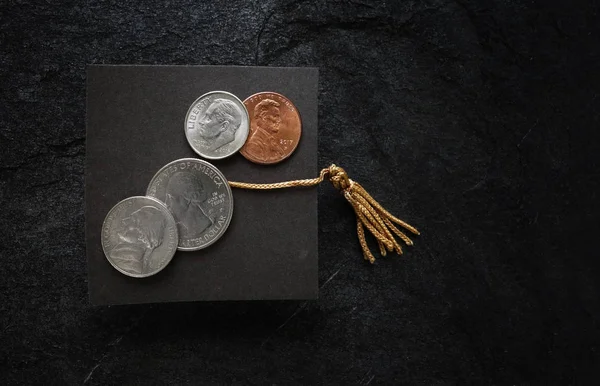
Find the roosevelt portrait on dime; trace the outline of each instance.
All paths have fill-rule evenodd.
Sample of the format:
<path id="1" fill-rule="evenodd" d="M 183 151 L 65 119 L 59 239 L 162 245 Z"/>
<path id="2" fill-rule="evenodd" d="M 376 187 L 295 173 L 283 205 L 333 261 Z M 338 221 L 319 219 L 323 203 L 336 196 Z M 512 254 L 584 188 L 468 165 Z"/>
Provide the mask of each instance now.
<path id="1" fill-rule="evenodd" d="M 234 141 L 236 133 L 240 126 L 242 121 L 242 112 L 236 104 L 228 99 L 219 98 L 214 100 L 200 117 L 197 124 L 197 134 L 204 139 L 210 151 L 214 151 Z"/>
<path id="2" fill-rule="evenodd" d="M 172 175 L 169 180 L 166 189 L 166 196 L 165 203 L 173 215 L 177 223 L 180 237 L 187 238 L 199 237 L 207 228 L 213 225 L 213 221 L 207 216 L 202 207 L 203 203 L 208 199 L 208 195 L 201 180 L 197 175 L 190 172 L 180 171 Z"/>
<path id="3" fill-rule="evenodd" d="M 119 241 L 115 247 L 110 250 L 109 257 L 117 266 L 125 271 L 136 274 L 144 274 L 153 268 L 151 262 L 153 251 L 162 244 L 164 235 L 165 228 L 167 225 L 165 217 L 161 211 L 151 206 L 143 206 L 121 221 L 121 227 L 117 232 Z"/>

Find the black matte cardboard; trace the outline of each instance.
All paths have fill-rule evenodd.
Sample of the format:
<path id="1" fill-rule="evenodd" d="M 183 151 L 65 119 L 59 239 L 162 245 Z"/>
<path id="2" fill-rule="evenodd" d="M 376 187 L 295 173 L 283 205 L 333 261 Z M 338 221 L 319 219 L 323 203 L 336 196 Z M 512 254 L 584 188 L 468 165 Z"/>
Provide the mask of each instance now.
<path id="1" fill-rule="evenodd" d="M 155 276 L 142 279 L 128 277 L 115 270 L 104 257 L 100 242 L 100 230 L 105 216 L 113 205 L 126 197 L 144 194 L 151 178 L 163 165 L 178 158 L 197 157 L 188 144 L 184 134 L 184 120 L 188 108 L 197 97 L 209 91 L 220 90 L 231 92 L 241 99 L 260 91 L 275 91 L 287 96 L 297 107 L 302 119 L 302 135 L 299 146 L 291 157 L 279 164 L 267 166 L 253 164 L 238 154 L 222 161 L 209 161 L 219 168 L 230 181 L 273 182 L 317 176 L 317 106 L 318 70 L 314 68 L 283 68 L 204 66 L 88 66 L 87 90 L 86 197 L 86 243 L 88 264 L 90 301 L 94 304 L 120 304 L 183 301 L 283 299 L 312 299 L 318 296 L 317 188 L 296 188 L 274 191 L 247 191 L 233 188 L 234 212 L 230 227 L 219 241 L 205 249 L 193 252 L 177 252 L 169 266 Z"/>

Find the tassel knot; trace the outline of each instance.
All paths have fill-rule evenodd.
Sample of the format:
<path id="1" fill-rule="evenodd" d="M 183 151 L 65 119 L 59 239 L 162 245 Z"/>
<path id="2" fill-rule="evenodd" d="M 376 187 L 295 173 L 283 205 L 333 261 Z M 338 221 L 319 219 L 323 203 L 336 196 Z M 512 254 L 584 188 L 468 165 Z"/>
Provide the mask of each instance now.
<path id="1" fill-rule="evenodd" d="M 334 164 L 332 164 L 329 168 L 325 169 L 329 175 L 329 179 L 335 188 L 341 191 L 345 191 L 347 189 L 351 187 L 351 182 L 347 174 L 343 168 L 339 167 Z"/>

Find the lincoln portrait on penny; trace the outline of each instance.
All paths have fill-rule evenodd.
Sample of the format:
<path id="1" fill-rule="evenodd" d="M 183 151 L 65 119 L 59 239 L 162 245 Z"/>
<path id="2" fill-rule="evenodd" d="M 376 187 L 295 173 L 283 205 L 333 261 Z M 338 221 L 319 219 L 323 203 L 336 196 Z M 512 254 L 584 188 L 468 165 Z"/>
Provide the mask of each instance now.
<path id="1" fill-rule="evenodd" d="M 247 142 L 246 149 L 247 153 L 261 161 L 266 162 L 283 158 L 285 154 L 275 135 L 279 133 L 281 122 L 280 103 L 271 99 L 264 99 L 255 106 L 254 111 L 254 118 L 255 126 Z"/>
<path id="2" fill-rule="evenodd" d="M 203 203 L 208 199 L 208 195 L 201 180 L 197 175 L 190 172 L 180 171 L 172 175 L 169 180 L 167 186 L 165 203 L 173 215 L 177 223 L 178 229 L 181 237 L 190 238 L 199 237 L 207 228 L 213 224 L 212 220 L 206 215 L 202 207 Z"/>
<path id="3" fill-rule="evenodd" d="M 204 139 L 208 146 L 209 150 L 214 151 L 225 145 L 234 141 L 236 133 L 242 122 L 242 112 L 238 106 L 232 101 L 223 98 L 219 98 L 214 100 L 200 117 L 198 121 L 198 135 Z"/>
<path id="4" fill-rule="evenodd" d="M 118 267 L 128 272 L 136 274 L 143 274 L 153 268 L 151 259 L 153 251 L 161 245 L 163 241 L 164 231 L 167 224 L 164 216 L 159 209 L 149 206 L 145 206 L 133 212 L 130 216 L 126 217 L 122 220 L 121 228 L 117 232 L 119 241 L 115 247 L 110 251 L 109 256 Z"/>

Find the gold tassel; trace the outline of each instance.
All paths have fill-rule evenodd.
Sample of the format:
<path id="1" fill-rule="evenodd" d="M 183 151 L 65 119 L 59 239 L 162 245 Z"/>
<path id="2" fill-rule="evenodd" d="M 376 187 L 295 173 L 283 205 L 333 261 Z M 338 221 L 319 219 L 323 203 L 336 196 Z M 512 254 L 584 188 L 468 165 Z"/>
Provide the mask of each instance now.
<path id="1" fill-rule="evenodd" d="M 267 190 L 303 186 L 313 186 L 319 184 L 327 177 L 336 189 L 341 192 L 354 209 L 357 219 L 357 233 L 365 260 L 374 263 L 375 259 L 368 246 L 366 241 L 364 227 L 376 238 L 382 256 L 386 256 L 388 252 L 396 251 L 400 256 L 403 252 L 395 236 L 399 238 L 406 244 L 412 246 L 413 242 L 396 225 L 416 235 L 420 234 L 418 230 L 405 222 L 395 217 L 386 210 L 358 183 L 350 179 L 344 169 L 333 164 L 331 166 L 322 170 L 318 178 L 290 181 L 268 184 L 259 184 L 235 182 L 229 181 L 230 186 L 235 188 Z"/>

